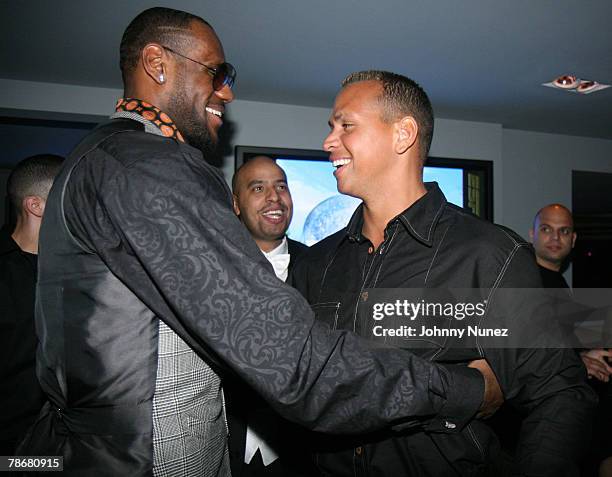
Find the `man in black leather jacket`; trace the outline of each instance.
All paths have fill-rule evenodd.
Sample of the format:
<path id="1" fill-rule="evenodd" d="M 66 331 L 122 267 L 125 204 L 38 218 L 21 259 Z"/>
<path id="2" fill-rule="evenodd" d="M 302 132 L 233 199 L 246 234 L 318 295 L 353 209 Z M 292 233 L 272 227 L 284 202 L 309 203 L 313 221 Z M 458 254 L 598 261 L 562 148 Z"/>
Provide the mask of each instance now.
<path id="1" fill-rule="evenodd" d="M 559 346 L 554 323 L 547 321 L 546 309 L 537 291 L 542 285 L 528 244 L 510 230 L 492 225 L 447 202 L 436 183 L 423 184 L 422 172 L 433 134 L 433 113 L 425 92 L 412 80 L 392 73 L 371 71 L 351 74 L 344 82 L 329 119 L 331 131 L 323 143 L 334 166 L 339 191 L 364 200 L 345 228 L 310 248 L 295 270 L 291 281 L 310 302 L 317 318 L 335 329 L 350 329 L 371 340 L 409 349 L 431 361 L 460 363 L 484 357 L 493 368 L 507 400 L 527 413 L 515 469 L 521 475 L 576 475 L 578 458 L 583 450 L 582 435 L 588 428 L 588 417 L 595 400 L 584 379 L 584 369 L 571 349 L 544 349 L 548 346 Z M 317 445 L 316 463 L 327 476 L 478 475 L 485 473 L 497 440 L 484 421 L 476 420 L 464 426 L 450 420 L 445 424 L 457 433 L 437 433 L 426 425 L 397 432 L 384 431 L 345 439 L 335 437 Z M 372 326 L 363 310 L 379 289 L 422 289 L 472 289 L 487 307 L 479 325 L 484 327 L 509 326 L 514 339 L 512 348 L 500 338 L 493 346 L 480 337 L 468 343 L 450 338 L 380 335 L 381 321 Z"/>

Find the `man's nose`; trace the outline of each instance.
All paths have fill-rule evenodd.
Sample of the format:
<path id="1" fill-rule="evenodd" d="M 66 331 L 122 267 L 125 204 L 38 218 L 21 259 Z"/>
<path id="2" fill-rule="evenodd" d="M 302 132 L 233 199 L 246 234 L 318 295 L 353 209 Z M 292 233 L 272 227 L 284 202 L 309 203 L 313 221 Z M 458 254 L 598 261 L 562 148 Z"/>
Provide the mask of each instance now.
<path id="1" fill-rule="evenodd" d="M 328 152 L 331 152 L 337 144 L 337 138 L 334 132 L 335 131 L 331 131 L 324 140 L 323 145 L 323 149 Z"/>
<path id="2" fill-rule="evenodd" d="M 217 96 L 222 99 L 224 103 L 229 103 L 233 101 L 235 97 L 234 93 L 232 89 L 229 85 L 225 84 L 221 89 L 214 92 L 216 96 Z"/>
<path id="3" fill-rule="evenodd" d="M 274 188 L 270 188 L 267 193 L 267 195 L 266 199 L 271 202 L 277 202 L 281 199 L 279 199 L 279 195 L 276 189 Z"/>

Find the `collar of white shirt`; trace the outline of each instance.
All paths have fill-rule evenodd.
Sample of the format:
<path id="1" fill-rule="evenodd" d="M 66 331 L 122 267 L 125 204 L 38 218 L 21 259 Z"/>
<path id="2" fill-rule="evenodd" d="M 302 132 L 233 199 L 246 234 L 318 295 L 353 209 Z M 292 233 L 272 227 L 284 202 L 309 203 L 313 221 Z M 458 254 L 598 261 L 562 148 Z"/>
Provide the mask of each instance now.
<path id="1" fill-rule="evenodd" d="M 269 252 L 263 252 L 264 255 L 273 266 L 276 276 L 283 281 L 287 280 L 290 257 L 288 250 L 288 243 L 286 235 L 278 246 Z"/>

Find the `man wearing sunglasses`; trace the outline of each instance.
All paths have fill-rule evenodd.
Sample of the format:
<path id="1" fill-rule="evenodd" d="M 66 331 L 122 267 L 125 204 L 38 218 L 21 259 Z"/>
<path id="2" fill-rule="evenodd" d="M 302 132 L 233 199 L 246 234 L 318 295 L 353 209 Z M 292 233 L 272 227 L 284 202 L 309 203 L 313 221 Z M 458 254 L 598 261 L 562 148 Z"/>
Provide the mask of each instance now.
<path id="1" fill-rule="evenodd" d="M 121 41 L 120 61 L 125 89 L 111 121 L 98 127 L 70 154 L 50 194 L 42 227 L 37 294 L 38 376 L 48 401 L 20 448 L 21 455 L 62 456 L 66 476 L 229 476 L 223 394 L 220 375 L 237 375 L 285 416 L 317 431 L 346 433 L 417 424 L 439 431 L 472 418 L 478 412 L 491 412 L 501 398 L 495 379 L 488 369 L 441 367 L 401 350 L 371 349 L 355 335 L 330 329 L 314 321 L 313 313 L 298 292 L 277 279 L 270 264 L 232 211 L 231 193 L 220 172 L 205 162 L 214 151 L 226 104 L 233 100 L 234 69 L 225 60 L 221 43 L 212 28 L 199 17 L 166 8 L 151 8 L 132 20 Z"/>

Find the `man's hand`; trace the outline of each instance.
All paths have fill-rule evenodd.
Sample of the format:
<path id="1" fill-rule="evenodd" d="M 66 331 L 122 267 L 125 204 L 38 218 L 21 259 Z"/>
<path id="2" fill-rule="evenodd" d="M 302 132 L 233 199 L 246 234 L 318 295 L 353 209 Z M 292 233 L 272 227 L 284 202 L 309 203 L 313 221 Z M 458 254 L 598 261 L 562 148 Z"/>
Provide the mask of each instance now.
<path id="1" fill-rule="evenodd" d="M 584 351 L 580 353 L 583 362 L 586 367 L 589 379 L 592 377 L 604 382 L 608 382 L 612 373 L 612 369 L 609 365 L 605 358 L 612 358 L 612 351 L 603 349 L 591 349 L 593 350 Z"/>
<path id="2" fill-rule="evenodd" d="M 477 368 L 482 374 L 485 381 L 485 389 L 483 401 L 476 417 L 485 418 L 492 416 L 503 403 L 504 399 L 501 389 L 495 375 L 485 359 L 478 359 L 469 363 L 468 367 Z"/>

